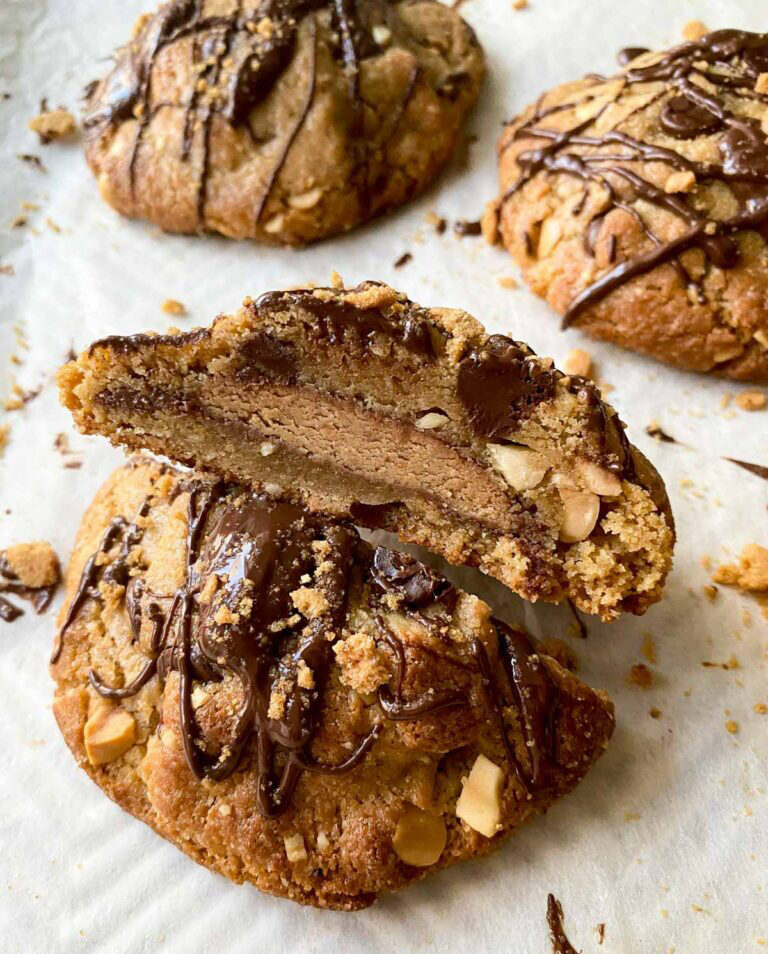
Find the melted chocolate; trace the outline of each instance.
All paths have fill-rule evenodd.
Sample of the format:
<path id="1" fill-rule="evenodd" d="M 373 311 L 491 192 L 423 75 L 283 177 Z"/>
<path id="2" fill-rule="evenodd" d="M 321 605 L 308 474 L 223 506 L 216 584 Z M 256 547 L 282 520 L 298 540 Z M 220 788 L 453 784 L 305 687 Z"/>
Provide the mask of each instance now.
<path id="1" fill-rule="evenodd" d="M 486 438 L 504 437 L 522 419 L 529 415 L 539 403 L 554 397 L 556 375 L 554 371 L 541 367 L 532 351 L 526 345 L 501 335 L 492 335 L 481 347 L 471 349 L 460 362 L 457 380 L 457 390 L 475 429 Z"/>
<path id="2" fill-rule="evenodd" d="M 762 100 L 753 90 L 763 62 L 768 61 L 768 35 L 724 29 L 674 48 L 652 65 L 630 68 L 624 74 L 627 90 L 636 85 L 662 81 L 667 87 L 653 102 L 673 91 L 662 105 L 660 123 L 663 131 L 679 140 L 719 133 L 720 164 L 691 161 L 677 151 L 643 142 L 615 129 L 601 135 L 585 135 L 585 129 L 598 121 L 599 114 L 566 131 L 549 130 L 539 125 L 550 113 L 562 111 L 567 105 L 540 110 L 515 132 L 514 139 L 530 138 L 543 140 L 541 147 L 524 150 L 517 158 L 521 174 L 502 199 L 506 202 L 539 172 L 562 173 L 581 179 L 585 191 L 576 212 L 583 208 L 591 184 L 606 192 L 609 204 L 587 227 L 585 246 L 592 255 L 603 219 L 612 209 L 622 209 L 635 218 L 653 245 L 647 252 L 617 264 L 577 296 L 568 307 L 563 320 L 564 328 L 618 287 L 668 262 L 674 265 L 681 280 L 704 300 L 703 288 L 693 280 L 679 260 L 682 253 L 700 247 L 717 268 L 735 268 L 741 257 L 732 236 L 742 230 L 759 229 L 768 223 L 768 143 L 757 119 L 735 117 L 725 106 L 721 93 L 728 92 Z M 650 161 L 664 161 L 676 169 L 693 171 L 700 182 L 717 181 L 729 184 L 742 208 L 726 220 L 713 219 L 680 196 L 667 194 L 632 169 L 614 163 Z M 681 220 L 684 230 L 674 239 L 664 241 L 655 235 L 631 202 L 639 199 L 666 210 Z M 692 80 L 701 76 L 716 89 L 709 93 Z M 624 201 L 616 188 L 621 183 L 631 198 Z M 632 49 L 622 61 L 628 63 L 640 51 Z"/>
<path id="3" fill-rule="evenodd" d="M 36 614 L 41 614 L 49 606 L 59 583 L 41 587 L 30 587 L 23 584 L 19 581 L 18 575 L 14 573 L 6 559 L 0 553 L 0 594 L 7 593 L 30 602 Z M 0 620 L 11 623 L 24 614 L 23 610 L 4 596 L 0 595 Z"/>
<path id="4" fill-rule="evenodd" d="M 317 762 L 309 752 L 319 725 L 327 676 L 334 659 L 333 645 L 345 621 L 350 574 L 359 538 L 351 526 L 324 522 L 296 506 L 244 494 L 234 499 L 224 483 L 205 484 L 197 480 L 179 484 L 176 492 L 189 491 L 185 582 L 172 596 L 150 593 L 142 576 L 128 578 L 129 557 L 143 532 L 141 525 L 152 503 L 148 496 L 132 524 L 117 516 L 109 525 L 95 554 L 88 560 L 58 638 L 52 661 L 59 659 L 66 632 L 88 599 L 100 599 L 98 584 L 103 580 L 125 585 L 125 606 L 134 642 L 139 642 L 144 614 L 151 623 L 148 659 L 129 685 L 110 687 L 93 669 L 88 673 L 93 688 L 105 698 L 122 699 L 135 694 L 156 674 L 163 681 L 173 669 L 179 673 L 180 726 L 185 757 L 195 776 L 221 780 L 234 772 L 254 741 L 258 785 L 257 800 L 260 813 L 269 818 L 285 810 L 303 770 L 336 775 L 359 765 L 382 730 L 375 724 L 346 759 L 334 765 Z M 526 637 L 495 620 L 507 688 L 500 693 L 481 642 L 473 646 L 476 662 L 496 713 L 508 757 L 525 787 L 536 788 L 542 783 L 545 762 L 554 757 L 558 694 Z M 394 594 L 423 624 L 445 623 L 445 618 L 422 616 L 418 611 L 437 603 L 452 612 L 456 590 L 434 571 L 403 554 L 378 547 L 371 563 L 371 581 L 380 592 Z M 385 717 L 394 720 L 416 720 L 438 711 L 469 705 L 465 692 L 431 690 L 412 700 L 402 697 L 407 673 L 406 648 L 379 616 L 380 633 L 398 662 L 393 686 L 381 687 L 378 700 Z M 192 705 L 193 680 L 220 681 L 228 675 L 241 682 L 241 702 L 229 740 L 217 751 L 201 734 Z M 317 541 L 328 544 L 314 582 L 326 603 L 317 617 L 306 621 L 296 614 L 291 597 L 319 561 L 312 545 Z M 503 723 L 503 706 L 512 705 L 520 712 L 529 768 L 527 775 L 518 764 Z M 270 700 L 278 684 L 285 700 L 279 719 L 270 715 Z M 312 689 L 300 687 L 297 672 L 305 666 L 313 673 Z M 474 668 L 457 659 L 456 664 L 471 672 Z M 203 533 L 212 522 L 203 547 Z"/>
<path id="5" fill-rule="evenodd" d="M 268 292 L 261 296 L 254 305 L 257 312 L 277 313 L 289 306 L 302 309 L 312 316 L 314 329 L 319 339 L 334 345 L 343 345 L 351 338 L 362 348 L 368 348 L 379 336 L 389 338 L 419 357 L 430 358 L 440 353 L 443 345 L 443 334 L 428 321 L 425 311 L 406 299 L 399 302 L 403 310 L 360 307 L 341 298 L 336 289 L 321 289 L 333 295 L 327 299 L 317 297 L 311 289 L 287 292 Z M 351 291 L 363 291 L 373 283 L 364 283 Z"/>
<path id="6" fill-rule="evenodd" d="M 409 609 L 421 608 L 445 597 L 453 590 L 452 584 L 444 577 L 429 567 L 407 554 L 383 547 L 376 547 L 373 560 L 372 579 L 375 586 L 384 592 L 395 593 Z"/>
<path id="7" fill-rule="evenodd" d="M 553 954 L 578 954 L 566 935 L 563 926 L 563 912 L 561 903 L 551 893 L 548 895 L 547 908 L 547 923 L 549 928 Z"/>
<path id="8" fill-rule="evenodd" d="M 385 5 L 373 3 L 366 5 L 350 0 L 264 0 L 252 12 L 245 11 L 243 0 L 237 0 L 230 13 L 205 16 L 203 0 L 172 0 L 150 19 L 137 36 L 119 52 L 112 72 L 101 82 L 86 87 L 87 112 L 83 126 L 95 136 L 128 120 L 135 120 L 135 130 L 129 165 L 131 189 L 135 189 L 135 175 L 144 136 L 155 113 L 163 109 L 179 109 L 183 111 L 182 161 L 195 161 L 198 168 L 197 213 L 199 225 L 204 226 L 207 187 L 210 175 L 210 152 L 212 125 L 216 118 L 247 129 L 251 112 L 268 98 L 295 56 L 299 26 L 307 18 L 311 18 L 311 47 L 308 84 L 296 119 L 280 147 L 253 216 L 258 224 L 291 148 L 314 103 L 317 83 L 317 16 L 328 10 L 338 45 L 330 49 L 346 79 L 350 105 L 350 138 L 355 151 L 352 178 L 357 183 L 362 205 L 369 204 L 364 172 L 367 145 L 363 135 L 363 104 L 359 89 L 360 60 L 381 54 L 372 39 L 372 27 L 388 25 L 388 11 Z M 181 103 L 151 103 L 152 70 L 163 49 L 183 41 L 188 42 L 193 86 Z M 410 83 L 403 109 L 413 93 Z"/>

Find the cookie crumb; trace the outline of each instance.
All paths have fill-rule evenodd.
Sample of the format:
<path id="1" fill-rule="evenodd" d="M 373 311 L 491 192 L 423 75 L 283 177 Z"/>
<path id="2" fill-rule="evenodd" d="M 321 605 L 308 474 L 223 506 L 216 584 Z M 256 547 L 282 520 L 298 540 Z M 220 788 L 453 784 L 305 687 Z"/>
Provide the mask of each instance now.
<path id="1" fill-rule="evenodd" d="M 753 708 L 753 711 L 757 714 L 763 715 L 768 714 L 768 706 L 764 703 L 756 703 Z"/>
<path id="2" fill-rule="evenodd" d="M 62 107 L 52 110 L 46 109 L 43 100 L 40 113 L 28 121 L 28 128 L 39 135 L 42 144 L 46 144 L 52 140 L 70 137 L 75 133 L 77 127 L 74 116 L 66 109 Z"/>
<path id="3" fill-rule="evenodd" d="M 528 8 L 528 0 L 513 0 L 512 6 L 514 10 L 522 10 Z"/>
<path id="4" fill-rule="evenodd" d="M 661 710 L 656 707 L 652 707 L 649 711 L 649 715 L 654 719 L 658 719 L 661 715 Z"/>
<path id="5" fill-rule="evenodd" d="M 0 427 L 0 457 L 1 457 L 8 443 L 9 439 L 10 432 L 10 428 L 8 424 L 2 424 Z"/>
<path id="6" fill-rule="evenodd" d="M 332 271 L 330 280 L 330 284 L 331 288 L 336 289 L 344 289 L 344 284 L 343 279 L 339 272 L 335 271 Z"/>
<path id="7" fill-rule="evenodd" d="M 672 173 L 667 179 L 664 186 L 664 190 L 667 194 L 684 193 L 690 192 L 696 186 L 696 178 L 694 173 L 688 170 Z"/>
<path id="8" fill-rule="evenodd" d="M 768 403 L 768 399 L 764 393 L 759 391 L 747 391 L 740 394 L 736 399 L 736 403 L 742 410 L 749 411 L 756 411 L 764 409 Z"/>
<path id="9" fill-rule="evenodd" d="M 649 663 L 655 664 L 657 661 L 657 656 L 655 644 L 653 636 L 651 633 L 646 633 L 643 638 L 642 652 L 645 658 Z"/>
<path id="10" fill-rule="evenodd" d="M 703 588 L 705 595 L 710 602 L 714 602 L 716 600 L 718 593 L 717 587 L 711 584 L 706 584 Z"/>
<path id="11" fill-rule="evenodd" d="M 642 689 L 646 690 L 651 688 L 653 684 L 653 675 L 650 669 L 643 663 L 637 663 L 631 667 L 626 678 L 627 683 Z"/>
<path id="12" fill-rule="evenodd" d="M 755 592 L 768 591 L 768 549 L 755 543 L 745 545 L 740 555 L 738 564 L 723 564 L 715 570 L 712 579 L 717 583 L 737 587 L 744 591 Z"/>
<path id="13" fill-rule="evenodd" d="M 301 587 L 291 592 L 291 598 L 296 609 L 304 616 L 308 619 L 314 619 L 322 616 L 330 610 L 328 600 L 323 592 L 317 588 L 305 587 Z"/>
<path id="14" fill-rule="evenodd" d="M 592 377 L 593 365 L 591 354 L 583 349 L 575 348 L 570 351 L 566 357 L 564 364 L 564 369 L 567 374 L 575 376 Z"/>
<path id="15" fill-rule="evenodd" d="M 735 735 L 739 733 L 739 723 L 734 720 L 727 720 L 725 723 L 725 728 L 730 734 Z"/>
<path id="16" fill-rule="evenodd" d="M 683 39 L 687 41 L 696 41 L 707 35 L 710 31 L 706 24 L 699 20 L 693 20 L 686 23 L 683 28 L 682 33 Z"/>
<path id="17" fill-rule="evenodd" d="M 59 582 L 60 576 L 59 560 L 49 543 L 38 541 L 13 545 L 0 551 L 0 573 L 31 589 L 38 589 L 55 585 Z"/>
<path id="18" fill-rule="evenodd" d="M 184 305 L 180 301 L 173 299 L 166 299 L 162 306 L 162 310 L 167 314 L 178 316 L 185 315 L 187 311 Z"/>
<path id="19" fill-rule="evenodd" d="M 511 290 L 518 288 L 518 281 L 512 276 L 500 276 L 497 280 L 500 287 Z"/>

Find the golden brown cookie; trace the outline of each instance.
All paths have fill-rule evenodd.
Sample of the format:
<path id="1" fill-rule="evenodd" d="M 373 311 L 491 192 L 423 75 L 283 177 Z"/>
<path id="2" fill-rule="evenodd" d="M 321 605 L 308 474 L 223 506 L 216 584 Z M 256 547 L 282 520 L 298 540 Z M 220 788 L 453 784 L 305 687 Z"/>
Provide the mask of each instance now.
<path id="1" fill-rule="evenodd" d="M 268 293 L 205 329 L 169 336 L 140 335 L 102 340 L 59 372 L 63 400 L 84 432 L 106 434 L 114 443 L 152 451 L 271 493 L 284 494 L 315 511 L 349 516 L 367 527 L 387 529 L 437 552 L 450 562 L 478 566 L 530 600 L 571 598 L 580 608 L 609 620 L 624 611 L 641 613 L 660 597 L 672 556 L 673 522 L 663 483 L 653 468 L 625 437 L 623 424 L 590 380 L 562 374 L 523 344 L 499 335 L 487 336 L 478 321 L 462 311 L 422 308 L 387 286 L 369 282 L 352 289 L 334 288 Z"/>
<path id="2" fill-rule="evenodd" d="M 564 316 L 564 323 L 687 370 L 711 372 L 742 381 L 768 382 L 768 72 L 768 36 L 725 29 L 658 54 L 636 49 L 625 51 L 623 69 L 611 79 L 593 75 L 550 91 L 506 127 L 499 144 L 499 228 L 504 244 L 520 264 L 530 286 Z"/>
<path id="3" fill-rule="evenodd" d="M 107 481 L 85 516 L 72 557 L 52 667 L 55 717 L 78 762 L 108 795 L 198 861 L 226 876 L 302 903 L 349 910 L 367 906 L 382 892 L 396 890 L 438 869 L 492 850 L 515 828 L 576 784 L 603 750 L 614 728 L 611 702 L 535 649 L 525 635 L 492 618 L 489 607 L 408 556 L 362 543 L 351 524 L 317 517 L 289 503 L 265 499 L 244 489 L 136 458 Z"/>
<path id="4" fill-rule="evenodd" d="M 455 11 L 434 0 L 174 0 L 137 22 L 132 39 L 118 52 L 112 72 L 89 87 L 86 106 L 87 160 L 98 179 L 103 197 L 124 216 L 146 219 L 171 232 L 218 232 L 227 236 L 290 244 L 309 242 L 353 227 L 417 194 L 431 181 L 452 153 L 464 116 L 476 99 L 484 72 L 484 56 L 472 30 Z"/>

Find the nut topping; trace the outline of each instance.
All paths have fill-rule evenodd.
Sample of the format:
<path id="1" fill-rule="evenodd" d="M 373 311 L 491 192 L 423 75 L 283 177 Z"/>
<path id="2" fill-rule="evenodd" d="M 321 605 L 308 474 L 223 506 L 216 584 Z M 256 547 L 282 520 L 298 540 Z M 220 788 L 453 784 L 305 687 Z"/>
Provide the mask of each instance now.
<path id="1" fill-rule="evenodd" d="M 583 460 L 577 463 L 576 469 L 581 481 L 586 488 L 596 494 L 603 496 L 618 496 L 622 490 L 621 480 L 617 475 L 591 461 Z"/>
<path id="2" fill-rule="evenodd" d="M 599 515 L 600 499 L 595 493 L 575 490 L 561 485 L 558 489 L 563 504 L 564 512 L 559 537 L 560 541 L 566 543 L 578 542 L 584 540 L 590 535 L 596 524 Z"/>
<path id="3" fill-rule="evenodd" d="M 112 708 L 101 703 L 86 722 L 84 728 L 84 741 L 87 757 L 92 766 L 97 767 L 120 758 L 135 742 L 135 721 L 132 715 L 122 708 Z"/>
<path id="4" fill-rule="evenodd" d="M 469 775 L 464 782 L 461 794 L 456 805 L 456 815 L 474 830 L 488 837 L 492 837 L 498 829 L 501 816 L 501 794 L 503 783 L 503 770 L 480 753 L 475 761 Z"/>
<path id="5" fill-rule="evenodd" d="M 527 447 L 516 445 L 507 445 L 489 444 L 488 448 L 494 467 L 498 470 L 513 489 L 522 491 L 534 488 L 540 483 L 550 466 L 541 454 Z"/>
<path id="6" fill-rule="evenodd" d="M 393 840 L 393 849 L 401 860 L 410 865 L 425 867 L 436 863 L 444 850 L 447 838 L 446 826 L 441 816 L 409 806 L 398 821 Z"/>

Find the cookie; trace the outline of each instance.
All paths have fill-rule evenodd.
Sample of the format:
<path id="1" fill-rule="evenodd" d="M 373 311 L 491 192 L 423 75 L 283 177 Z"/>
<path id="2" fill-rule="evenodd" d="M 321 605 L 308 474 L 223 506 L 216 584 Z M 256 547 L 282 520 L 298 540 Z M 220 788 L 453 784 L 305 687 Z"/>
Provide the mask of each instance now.
<path id="1" fill-rule="evenodd" d="M 217 232 L 230 237 L 296 245 L 348 230 L 418 194 L 436 175 L 452 153 L 464 118 L 477 96 L 484 72 L 484 55 L 471 28 L 453 10 L 434 0 L 403 2 L 388 0 L 174 0 L 137 22 L 132 39 L 118 52 L 111 72 L 86 90 L 86 156 L 105 200 L 123 215 L 148 220 L 168 231 L 187 233 Z"/>
<path id="2" fill-rule="evenodd" d="M 489 607 L 406 555 L 362 543 L 351 523 L 326 519 L 226 483 L 136 458 L 109 479 L 85 515 L 69 567 L 67 593 L 51 667 L 56 686 L 53 712 L 78 763 L 108 795 L 196 860 L 232 879 L 305 904 L 348 910 L 369 906 L 381 892 L 397 890 L 459 860 L 491 852 L 513 830 L 575 785 L 605 748 L 614 726 L 611 702 L 536 649 L 523 633 L 492 618 Z"/>
<path id="3" fill-rule="evenodd" d="M 713 373 L 741 381 L 768 382 L 768 140 L 768 35 L 723 29 L 659 54 L 637 49 L 625 51 L 626 66 L 612 79 L 592 75 L 548 92 L 506 127 L 499 144 L 499 230 L 504 244 L 519 264 L 530 287 L 564 316 L 563 323 L 686 370 Z"/>
<path id="4" fill-rule="evenodd" d="M 267 293 L 205 329 L 167 336 L 138 335 L 101 340 L 59 372 L 62 399 L 83 432 L 105 434 L 116 444 L 149 450 L 267 492 L 286 496 L 314 511 L 350 517 L 364 526 L 389 530 L 438 553 L 450 562 L 478 566 L 530 600 L 571 600 L 583 610 L 610 619 L 624 611 L 640 613 L 660 597 L 673 550 L 673 522 L 661 478 L 625 437 L 623 424 L 590 380 L 562 374 L 522 343 L 500 335 L 488 336 L 476 320 L 462 311 L 422 308 L 387 286 L 367 281 L 354 289 L 332 288 Z"/>

